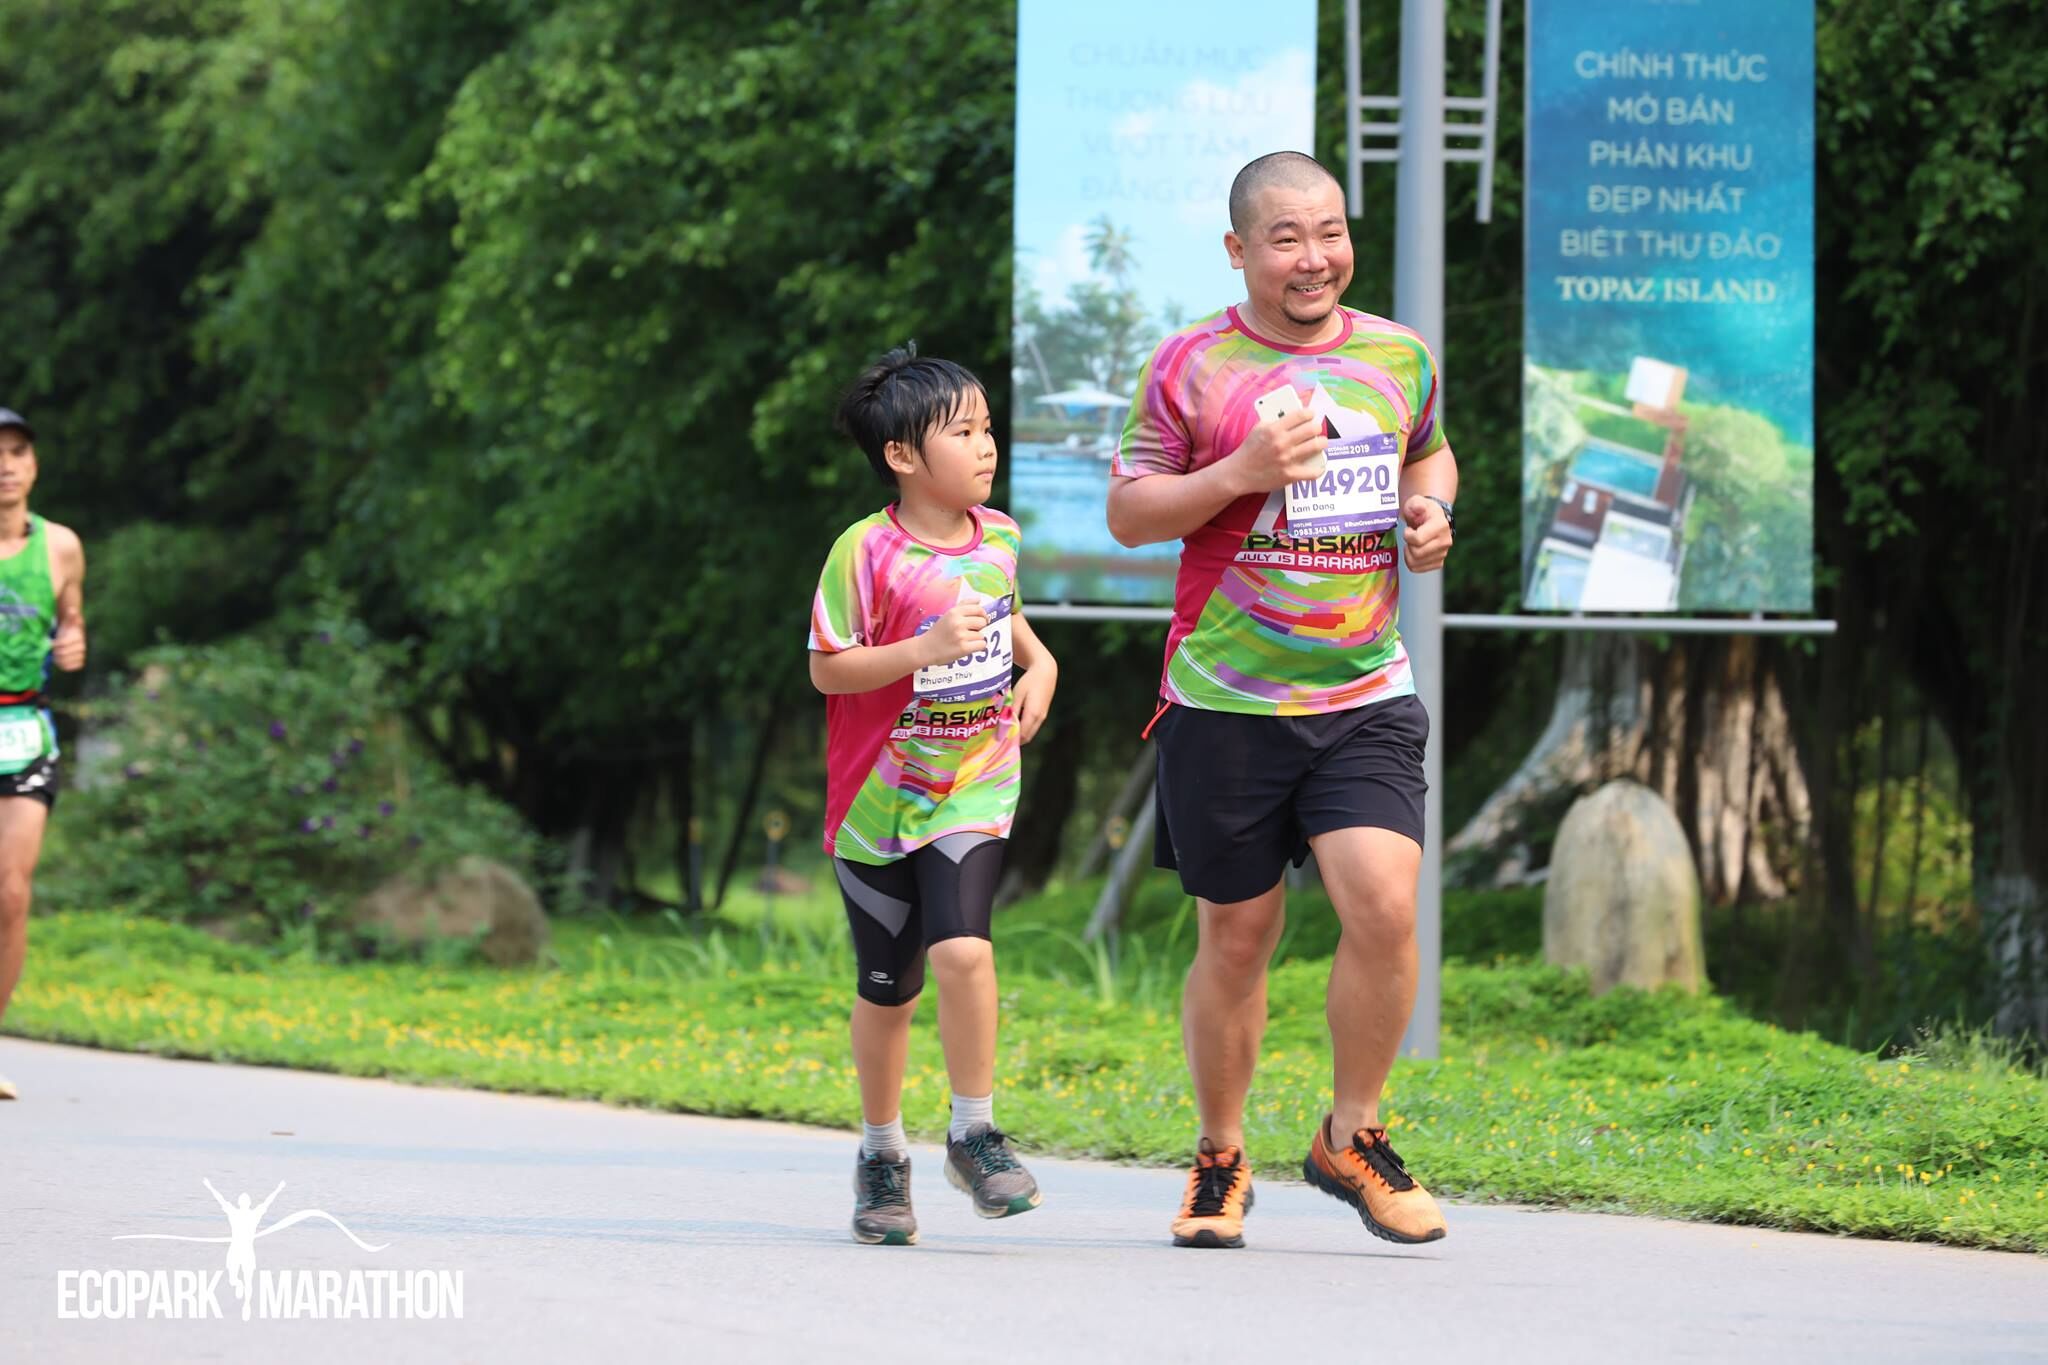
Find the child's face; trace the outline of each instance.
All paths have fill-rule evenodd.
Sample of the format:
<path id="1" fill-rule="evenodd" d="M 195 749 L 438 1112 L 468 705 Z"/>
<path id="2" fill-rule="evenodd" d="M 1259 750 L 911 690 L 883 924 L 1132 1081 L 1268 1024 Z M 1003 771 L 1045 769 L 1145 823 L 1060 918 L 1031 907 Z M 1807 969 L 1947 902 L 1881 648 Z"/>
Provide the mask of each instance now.
<path id="1" fill-rule="evenodd" d="M 953 510 L 961 511 L 984 504 L 990 496 L 998 460 L 987 396 L 977 387 L 969 389 L 953 414 L 933 427 L 925 436 L 920 449 L 911 450 L 893 441 L 885 452 L 902 488 L 911 488 Z"/>

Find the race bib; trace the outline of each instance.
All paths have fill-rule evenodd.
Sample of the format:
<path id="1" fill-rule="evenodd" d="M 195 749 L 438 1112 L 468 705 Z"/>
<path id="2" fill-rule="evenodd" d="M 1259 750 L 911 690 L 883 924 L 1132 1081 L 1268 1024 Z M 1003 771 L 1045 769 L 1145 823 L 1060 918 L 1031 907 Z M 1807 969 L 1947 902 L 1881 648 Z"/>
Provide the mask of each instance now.
<path id="1" fill-rule="evenodd" d="M 1399 479 L 1401 464 L 1398 439 L 1394 434 L 1377 433 L 1328 443 L 1325 474 L 1287 486 L 1287 519 L 1289 532 L 1297 538 L 1382 532 L 1396 525 L 1400 517 Z"/>
<path id="2" fill-rule="evenodd" d="M 1001 695 L 1009 687 L 1012 676 L 1013 652 L 1009 622 L 1014 603 L 1013 594 L 997 599 L 988 611 L 989 622 L 984 632 L 986 647 L 956 660 L 919 669 L 913 677 L 913 690 L 920 699 L 947 704 L 974 701 Z M 935 615 L 925 618 L 916 631 L 919 636 L 929 631 L 941 617 Z"/>
<path id="3" fill-rule="evenodd" d="M 38 708 L 26 706 L 0 707 L 0 773 L 9 774 L 21 772 L 43 757 L 48 747 L 48 730 Z"/>

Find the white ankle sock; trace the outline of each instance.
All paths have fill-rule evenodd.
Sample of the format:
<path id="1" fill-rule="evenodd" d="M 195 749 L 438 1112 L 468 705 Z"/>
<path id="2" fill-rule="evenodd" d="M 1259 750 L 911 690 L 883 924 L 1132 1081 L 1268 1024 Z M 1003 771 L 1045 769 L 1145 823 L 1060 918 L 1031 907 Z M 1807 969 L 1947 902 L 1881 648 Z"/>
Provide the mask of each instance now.
<path id="1" fill-rule="evenodd" d="M 949 1127 L 949 1140 L 957 1141 L 963 1139 L 971 1127 L 981 1124 L 993 1125 L 993 1096 L 969 1097 L 954 1093 L 952 1097 L 951 1121 Z"/>
<path id="2" fill-rule="evenodd" d="M 885 1125 L 876 1125 L 863 1121 L 862 1155 L 887 1153 L 900 1156 L 907 1154 L 907 1140 L 900 1114 Z"/>

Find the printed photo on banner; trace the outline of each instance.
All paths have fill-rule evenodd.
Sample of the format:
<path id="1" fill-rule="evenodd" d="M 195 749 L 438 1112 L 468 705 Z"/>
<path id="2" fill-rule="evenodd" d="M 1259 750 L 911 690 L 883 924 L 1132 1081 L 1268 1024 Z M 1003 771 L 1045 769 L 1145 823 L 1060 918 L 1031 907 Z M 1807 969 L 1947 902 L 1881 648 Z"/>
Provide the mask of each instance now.
<path id="1" fill-rule="evenodd" d="M 1529 6 L 1522 601 L 1531 610 L 1643 612 L 1811 611 L 1813 588 L 1813 14 L 1810 0 L 1732 0 L 1694 9 L 1646 0 L 1532 0 Z"/>
<path id="2" fill-rule="evenodd" d="M 1168 603 L 1180 547 L 1169 544 L 1130 550 L 1116 544 L 1105 521 L 1109 461 L 1150 348 L 1164 334 L 1241 298 L 1242 286 L 1222 247 L 1230 180 L 1248 160 L 1278 148 L 1312 150 L 1316 7 L 1313 0 L 1276 0 L 1248 26 L 1241 7 L 1200 0 L 1179 6 L 1171 28 L 1160 26 L 1157 7 L 1105 5 L 1074 0 L 1021 0 L 1019 10 L 1013 347 L 1015 396 L 1008 459 L 1012 513 L 1025 528 L 1023 578 L 1032 600 L 1144 604 Z"/>

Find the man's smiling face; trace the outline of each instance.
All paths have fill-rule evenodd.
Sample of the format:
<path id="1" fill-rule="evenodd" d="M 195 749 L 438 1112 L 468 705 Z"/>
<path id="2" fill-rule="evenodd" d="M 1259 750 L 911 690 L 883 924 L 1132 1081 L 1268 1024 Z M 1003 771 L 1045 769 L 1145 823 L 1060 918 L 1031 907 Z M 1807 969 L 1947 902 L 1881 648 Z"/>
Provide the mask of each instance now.
<path id="1" fill-rule="evenodd" d="M 1342 189 L 1331 180 L 1321 179 L 1305 187 L 1272 184 L 1257 194 L 1252 221 L 1242 236 L 1234 231 L 1225 236 L 1233 265 L 1244 270 L 1247 296 L 1258 324 L 1272 330 L 1280 342 L 1301 343 L 1319 340 L 1353 275 L 1354 261 Z"/>

